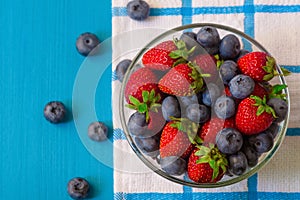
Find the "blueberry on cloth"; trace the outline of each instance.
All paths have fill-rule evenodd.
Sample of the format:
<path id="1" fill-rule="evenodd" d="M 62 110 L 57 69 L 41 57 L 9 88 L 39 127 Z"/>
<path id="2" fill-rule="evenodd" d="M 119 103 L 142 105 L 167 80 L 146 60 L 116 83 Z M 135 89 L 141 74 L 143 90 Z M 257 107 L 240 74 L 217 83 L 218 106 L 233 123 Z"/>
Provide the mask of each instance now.
<path id="1" fill-rule="evenodd" d="M 179 118 L 181 115 L 180 107 L 177 98 L 176 98 L 172 96 L 169 96 L 165 98 L 162 103 L 162 112 L 163 116 L 166 121 L 171 121 L 170 117 L 174 117 Z"/>
<path id="2" fill-rule="evenodd" d="M 165 157 L 160 159 L 160 164 L 162 168 L 167 174 L 172 175 L 179 175 L 183 174 L 186 170 L 186 166 L 187 164 L 185 160 L 180 157 L 174 156 L 168 156 L 170 157 Z"/>
<path id="3" fill-rule="evenodd" d="M 247 159 L 244 153 L 240 151 L 235 154 L 229 155 L 228 158 L 229 167 L 228 168 L 229 172 L 234 175 L 238 175 L 238 176 L 243 174 L 246 170 L 248 166 L 247 161 Z"/>
<path id="4" fill-rule="evenodd" d="M 218 32 L 216 28 L 214 27 L 208 26 L 204 26 L 198 31 L 197 36 L 197 40 L 202 47 L 204 47 L 208 54 L 209 53 L 211 55 L 217 54 L 219 50 L 220 37 Z"/>
<path id="5" fill-rule="evenodd" d="M 231 60 L 227 60 L 225 61 L 221 64 L 219 72 L 224 84 L 226 84 L 227 85 L 232 78 L 238 74 L 238 68 L 236 62 L 235 62 Z"/>
<path id="6" fill-rule="evenodd" d="M 135 142 L 138 148 L 141 149 L 142 152 L 149 156 L 153 158 L 157 157 L 159 154 L 160 135 L 160 134 L 158 134 L 148 137 L 134 137 Z"/>
<path id="7" fill-rule="evenodd" d="M 216 137 L 216 144 L 218 148 L 222 153 L 229 154 L 234 154 L 238 152 L 241 148 L 243 144 L 243 137 L 241 133 L 240 132 L 233 128 L 225 128 L 218 132 L 218 133 Z"/>
<path id="8" fill-rule="evenodd" d="M 100 44 L 100 41 L 96 35 L 92 33 L 88 32 L 81 34 L 77 39 L 76 44 L 76 48 L 79 53 L 84 56 L 93 55 L 91 54 L 96 53 L 92 51 Z"/>
<path id="9" fill-rule="evenodd" d="M 192 121 L 198 123 L 203 123 L 209 120 L 210 116 L 210 109 L 208 109 L 208 107 L 202 104 L 190 104 L 186 109 L 186 117 Z"/>
<path id="10" fill-rule="evenodd" d="M 217 98 L 221 95 L 221 89 L 217 84 L 213 83 L 208 83 L 206 88 L 202 94 L 202 100 L 204 104 L 208 106 L 212 106 L 215 102 Z"/>
<path id="11" fill-rule="evenodd" d="M 233 34 L 229 34 L 225 36 L 224 36 L 221 41 L 220 43 L 219 50 L 220 55 L 224 60 L 233 59 L 239 55 L 240 51 L 240 47 L 241 47 L 239 39 L 234 35 Z"/>
<path id="12" fill-rule="evenodd" d="M 148 3 L 142 0 L 133 0 L 129 2 L 128 1 L 127 8 L 127 13 L 130 18 L 134 20 L 138 20 L 139 21 L 144 20 L 149 16 L 150 12 L 150 7 Z"/>
<path id="13" fill-rule="evenodd" d="M 147 134 L 148 132 L 148 123 L 146 121 L 146 117 L 145 113 L 134 112 L 130 117 L 127 124 L 129 131 L 133 136 L 143 136 Z"/>
<path id="14" fill-rule="evenodd" d="M 230 80 L 229 85 L 230 92 L 232 95 L 234 97 L 238 99 L 243 99 L 250 95 L 253 92 L 255 84 L 254 80 L 250 77 L 246 75 L 240 74 L 238 74 Z"/>
<path id="15" fill-rule="evenodd" d="M 288 111 L 288 104 L 285 100 L 278 98 L 272 98 L 268 100 L 267 104 L 273 108 L 276 114 L 276 117 L 274 122 L 278 122 L 277 123 L 281 122 L 286 118 Z"/>
<path id="16" fill-rule="evenodd" d="M 249 144 L 251 145 L 256 152 L 261 153 L 267 152 L 272 149 L 272 148 L 274 144 L 273 137 L 270 132 L 261 132 L 261 133 L 253 135 L 251 135 L 248 139 Z"/>
<path id="17" fill-rule="evenodd" d="M 102 122 L 92 122 L 88 127 L 88 134 L 89 138 L 95 141 L 102 141 L 107 139 L 108 131 L 108 127 Z"/>
<path id="18" fill-rule="evenodd" d="M 120 82 L 123 82 L 124 75 L 126 74 L 127 70 L 130 65 L 132 61 L 129 59 L 125 59 L 121 61 L 117 64 L 116 69 L 116 73 L 117 77 Z"/>
<path id="19" fill-rule="evenodd" d="M 65 120 L 66 112 L 66 108 L 62 102 L 58 101 L 52 101 L 48 103 L 47 103 L 44 108 L 44 116 L 46 119 L 47 120 L 52 123 L 59 123 L 64 121 Z"/>
<path id="20" fill-rule="evenodd" d="M 217 116 L 222 119 L 226 119 L 232 117 L 235 113 L 236 109 L 235 108 L 235 102 L 232 98 L 225 95 L 218 97 L 214 105 L 214 110 Z"/>
<path id="21" fill-rule="evenodd" d="M 74 177 L 76 178 L 72 178 L 68 183 L 67 187 L 67 191 L 71 198 L 78 200 L 80 199 L 84 199 L 88 197 L 90 189 L 90 185 L 88 181 L 83 178 L 79 177 Z"/>

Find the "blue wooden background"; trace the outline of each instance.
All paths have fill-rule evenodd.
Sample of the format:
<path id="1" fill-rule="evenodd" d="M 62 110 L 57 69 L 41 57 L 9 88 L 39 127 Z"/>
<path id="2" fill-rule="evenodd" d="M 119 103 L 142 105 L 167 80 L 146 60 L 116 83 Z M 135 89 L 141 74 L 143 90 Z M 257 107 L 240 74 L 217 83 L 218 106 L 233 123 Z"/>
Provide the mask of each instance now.
<path id="1" fill-rule="evenodd" d="M 44 200 L 49 199 L 54 200 L 69 199 L 66 189 L 67 181 L 76 176 L 81 176 L 90 181 L 92 186 L 91 199 L 113 199 L 113 173 L 112 168 L 105 165 L 94 158 L 86 149 L 78 136 L 71 114 L 67 123 L 56 125 L 48 123 L 43 116 L 43 107 L 48 101 L 59 100 L 65 103 L 68 109 L 72 111 L 72 91 L 75 78 L 84 58 L 76 52 L 75 43 L 77 36 L 83 32 L 89 31 L 96 33 L 101 40 L 105 40 L 111 36 L 111 1 L 87 0 L 29 0 L 25 1 L 19 0 L 1 1 L 0 4 L 0 126 L 0 200 L 28 199 L 33 200 Z M 107 122 L 112 127 L 110 106 L 111 98 L 111 89 L 110 85 L 111 77 L 110 70 L 106 70 L 100 81 L 102 88 L 97 94 L 97 98 L 102 100 L 96 104 L 99 119 Z M 112 156 L 112 151 L 107 153 Z"/>

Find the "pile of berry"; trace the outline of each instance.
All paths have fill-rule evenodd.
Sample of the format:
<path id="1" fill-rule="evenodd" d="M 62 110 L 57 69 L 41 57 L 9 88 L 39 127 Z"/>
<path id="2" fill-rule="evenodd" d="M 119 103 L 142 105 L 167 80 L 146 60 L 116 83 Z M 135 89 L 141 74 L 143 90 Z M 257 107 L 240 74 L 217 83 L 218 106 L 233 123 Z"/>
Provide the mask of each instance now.
<path id="1" fill-rule="evenodd" d="M 288 103 L 283 91 L 288 85 L 270 83 L 274 76 L 280 75 L 274 58 L 264 52 L 250 52 L 241 48 L 241 42 L 235 34 L 228 34 L 221 38 L 216 27 L 204 26 L 197 32 L 185 32 L 177 39 L 164 41 L 149 49 L 142 57 L 140 66 L 131 73 L 126 84 L 124 93 L 127 107 L 133 111 L 127 123 L 129 131 L 139 149 L 146 155 L 155 159 L 166 173 L 177 176 L 186 173 L 193 182 L 204 183 L 218 182 L 225 174 L 231 176 L 239 176 L 258 163 L 259 157 L 272 149 L 276 135 L 279 131 L 279 125 L 286 117 L 288 110 Z M 131 61 L 126 59 L 117 66 L 117 75 L 121 81 Z M 282 68 L 283 75 L 289 75 L 288 71 Z"/>

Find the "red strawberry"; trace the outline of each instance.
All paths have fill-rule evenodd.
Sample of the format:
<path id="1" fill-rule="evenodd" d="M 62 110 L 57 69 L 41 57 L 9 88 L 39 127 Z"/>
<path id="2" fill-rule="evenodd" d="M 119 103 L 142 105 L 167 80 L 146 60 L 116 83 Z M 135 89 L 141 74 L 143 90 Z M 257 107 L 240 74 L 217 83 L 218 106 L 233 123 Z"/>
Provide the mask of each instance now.
<path id="1" fill-rule="evenodd" d="M 272 123 L 274 119 L 275 113 L 273 109 L 274 108 L 272 108 L 266 104 L 266 96 L 262 99 L 259 97 L 251 95 L 251 96 L 242 100 L 238 107 L 235 120 L 236 126 L 243 134 L 248 135 L 257 134 L 267 129 Z"/>
<path id="2" fill-rule="evenodd" d="M 210 143 L 215 144 L 215 140 L 217 133 L 223 129 L 224 128 L 234 128 L 235 126 L 235 119 L 233 118 L 229 118 L 224 120 L 217 117 L 212 117 L 209 121 L 205 122 L 201 128 L 198 134 L 201 139 L 203 140 L 203 144 L 208 144 Z"/>
<path id="3" fill-rule="evenodd" d="M 176 60 L 170 57 L 169 54 L 173 51 L 177 49 L 177 48 L 174 42 L 170 40 L 169 41 L 165 41 L 152 48 L 145 53 L 142 58 L 142 62 L 144 65 L 146 67 L 157 70 L 167 70 L 171 68 L 175 62 Z"/>
<path id="4" fill-rule="evenodd" d="M 207 54 L 201 54 L 197 56 L 196 56 L 193 61 L 199 67 L 201 71 L 201 73 L 208 74 L 210 74 L 210 77 L 205 78 L 205 81 L 210 82 L 214 82 L 219 76 L 218 69 L 217 65 L 218 61 L 214 56 Z"/>
<path id="5" fill-rule="evenodd" d="M 262 85 L 261 84 L 256 82 L 255 85 L 254 89 L 252 93 L 252 95 L 257 96 L 261 98 L 263 98 L 265 96 L 267 97 L 268 96 L 268 92 L 266 88 Z"/>
<path id="6" fill-rule="evenodd" d="M 221 153 L 215 145 L 210 145 L 209 147 L 203 146 L 199 146 L 194 149 L 189 157 L 187 169 L 188 175 L 190 179 L 198 183 L 214 183 L 218 181 L 222 178 L 226 171 L 227 170 L 228 162 L 224 154 Z"/>
<path id="7" fill-rule="evenodd" d="M 203 78 L 201 78 L 205 75 L 200 74 L 200 73 L 195 66 L 190 63 L 185 63 L 181 64 L 178 64 L 178 65 L 174 67 L 165 74 L 159 82 L 159 89 L 163 92 L 171 95 L 182 96 L 189 96 L 193 95 L 197 93 L 202 89 L 203 83 Z"/>
<path id="8" fill-rule="evenodd" d="M 271 56 L 264 52 L 252 52 L 243 56 L 238 60 L 237 64 L 242 73 L 249 76 L 256 81 L 260 82 L 264 81 L 268 81 L 272 79 L 275 75 L 279 75 L 276 69 L 276 63 L 275 59 Z"/>
<path id="9" fill-rule="evenodd" d="M 136 110 L 141 113 L 146 113 L 147 121 L 149 118 L 149 113 L 148 113 L 152 108 L 152 110 L 156 110 L 156 108 L 160 106 L 161 98 L 162 94 L 158 87 L 158 79 L 156 75 L 155 75 L 153 71 L 147 68 L 140 68 L 133 72 L 130 76 L 125 88 L 125 96 L 126 100 L 128 103 L 127 107 Z"/>
<path id="10" fill-rule="evenodd" d="M 189 120 L 183 118 L 181 119 L 174 119 L 166 124 L 162 132 L 161 138 L 160 141 L 160 154 L 161 158 L 163 158 L 169 156 L 178 156 L 184 158 L 186 158 L 190 153 L 192 151 L 193 145 L 191 141 L 197 133 L 198 125 L 194 123 Z"/>

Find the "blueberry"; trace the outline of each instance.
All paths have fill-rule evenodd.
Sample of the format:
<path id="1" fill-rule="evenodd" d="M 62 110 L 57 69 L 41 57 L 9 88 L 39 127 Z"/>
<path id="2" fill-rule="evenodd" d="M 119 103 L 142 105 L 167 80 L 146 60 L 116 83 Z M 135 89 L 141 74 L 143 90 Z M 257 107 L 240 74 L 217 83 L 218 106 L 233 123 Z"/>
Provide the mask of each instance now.
<path id="1" fill-rule="evenodd" d="M 186 165 L 187 165 L 185 160 L 180 157 L 174 156 L 168 156 L 170 157 L 165 157 L 160 159 L 160 164 L 162 168 L 167 174 L 172 175 L 179 175 L 183 174 L 186 170 Z"/>
<path id="2" fill-rule="evenodd" d="M 205 105 L 201 104 L 190 104 L 186 109 L 186 117 L 192 121 L 198 123 L 203 123 L 207 121 L 210 117 L 210 111 Z"/>
<path id="3" fill-rule="evenodd" d="M 238 68 L 236 62 L 235 62 L 231 60 L 227 60 L 225 61 L 221 64 L 219 72 L 224 84 L 227 85 L 231 79 L 239 73 L 238 70 Z"/>
<path id="4" fill-rule="evenodd" d="M 206 88 L 202 94 L 202 100 L 204 104 L 208 106 L 212 106 L 215 102 L 217 98 L 221 95 L 221 90 L 219 86 L 217 84 L 213 83 L 209 83 Z"/>
<path id="5" fill-rule="evenodd" d="M 76 44 L 76 48 L 79 53 L 84 56 L 92 55 L 96 52 L 92 50 L 95 49 L 100 43 L 100 41 L 96 35 L 92 33 L 87 32 L 82 34 L 77 38 Z"/>
<path id="6" fill-rule="evenodd" d="M 148 132 L 148 123 L 146 121 L 146 115 L 144 113 L 134 112 L 130 117 L 128 121 L 128 128 L 130 133 L 135 136 L 143 136 L 147 134 Z"/>
<path id="7" fill-rule="evenodd" d="M 271 134 L 273 138 L 274 139 L 277 135 L 280 130 L 280 125 L 279 127 L 278 123 L 274 122 L 271 124 L 271 126 L 265 131 Z"/>
<path id="8" fill-rule="evenodd" d="M 205 53 L 205 49 L 197 42 L 197 34 L 191 31 L 187 31 L 189 32 L 185 32 L 180 36 L 180 40 L 184 41 L 186 46 L 188 50 L 192 49 L 194 46 L 195 48 L 191 55 L 189 56 L 194 56 L 199 54 L 201 53 Z"/>
<path id="9" fill-rule="evenodd" d="M 150 11 L 150 7 L 148 3 L 142 0 L 133 0 L 129 2 L 128 1 L 127 8 L 127 13 L 128 15 L 131 19 L 140 21 L 144 20 L 149 17 Z"/>
<path id="10" fill-rule="evenodd" d="M 201 46 L 205 48 L 209 54 L 213 55 L 218 53 L 219 49 L 220 37 L 218 32 L 216 28 L 214 27 L 209 26 L 205 26 L 201 28 L 197 34 L 197 40 Z"/>
<path id="11" fill-rule="evenodd" d="M 226 119 L 232 117 L 235 113 L 235 102 L 232 98 L 225 95 L 218 97 L 214 105 L 214 110 L 217 116 L 222 119 Z"/>
<path id="12" fill-rule="evenodd" d="M 232 95 L 234 97 L 238 99 L 243 99 L 250 95 L 253 92 L 255 84 L 254 80 L 250 77 L 246 75 L 240 74 L 238 74 L 230 80 L 229 84 L 229 88 Z"/>
<path id="13" fill-rule="evenodd" d="M 142 152 L 149 156 L 154 158 L 158 156 L 159 154 L 160 135 L 160 134 L 156 134 L 156 135 L 149 137 L 134 137 L 135 143 Z"/>
<path id="14" fill-rule="evenodd" d="M 247 159 L 244 153 L 240 151 L 235 154 L 229 155 L 228 158 L 229 167 L 228 168 L 229 172 L 234 175 L 238 175 L 238 176 L 243 174 L 246 170 L 248 166 L 247 161 Z"/>
<path id="15" fill-rule="evenodd" d="M 90 185 L 88 181 L 86 179 L 78 177 L 71 179 L 68 183 L 67 188 L 68 194 L 69 194 L 71 198 L 76 199 L 84 199 L 88 197 L 90 189 Z"/>
<path id="16" fill-rule="evenodd" d="M 46 119 L 47 120 L 52 123 L 59 123 L 65 121 L 66 109 L 63 103 L 58 101 L 52 101 L 48 103 L 47 103 L 44 108 L 44 116 Z"/>
<path id="17" fill-rule="evenodd" d="M 239 59 L 240 58 L 247 54 L 248 52 L 249 54 L 249 51 L 245 49 L 241 49 L 239 53 L 236 58 L 233 59 L 236 63 Z"/>
<path id="18" fill-rule="evenodd" d="M 243 144 L 243 137 L 241 133 L 240 132 L 233 128 L 225 128 L 218 132 L 218 133 L 216 137 L 216 144 L 218 148 L 222 153 L 227 154 L 233 154 L 239 151 L 241 148 Z"/>
<path id="19" fill-rule="evenodd" d="M 248 142 L 244 142 L 244 143 L 241 150 L 245 155 L 247 159 L 248 166 L 250 167 L 254 167 L 258 162 L 258 161 L 260 154 L 253 149 L 254 148 L 250 146 Z"/>
<path id="20" fill-rule="evenodd" d="M 125 59 L 121 61 L 117 64 L 116 69 L 116 73 L 117 77 L 120 82 L 124 82 L 123 81 L 124 76 L 127 71 L 127 70 L 130 65 L 132 61 L 129 59 Z"/>
<path id="21" fill-rule="evenodd" d="M 89 138 L 95 141 L 102 141 L 107 139 L 108 132 L 108 128 L 104 123 L 100 122 L 92 122 L 88 127 L 88 134 Z"/>
<path id="22" fill-rule="evenodd" d="M 184 96 L 179 96 L 177 97 L 182 111 L 187 109 L 186 108 L 190 105 L 193 104 L 201 103 L 202 95 L 201 93 L 196 94 L 198 95 Z M 184 114 L 183 112 L 182 114 Z"/>
<path id="23" fill-rule="evenodd" d="M 166 121 L 171 121 L 170 117 L 174 117 L 179 118 L 181 115 L 180 107 L 177 98 L 176 98 L 172 96 L 169 96 L 165 98 L 162 103 L 162 112 L 163 116 Z"/>
<path id="24" fill-rule="evenodd" d="M 251 145 L 256 152 L 261 153 L 267 152 L 272 149 L 272 148 L 274 144 L 273 137 L 270 133 L 266 132 L 261 132 L 261 133 L 253 135 L 251 135 L 248 139 L 249 144 Z"/>
<path id="25" fill-rule="evenodd" d="M 233 34 L 229 34 L 225 36 L 224 36 L 221 41 L 220 43 L 219 50 L 220 55 L 224 60 L 233 59 L 240 53 L 240 47 L 241 47 L 239 39 L 234 35 Z"/>
<path id="26" fill-rule="evenodd" d="M 278 98 L 272 98 L 268 100 L 267 104 L 273 108 L 276 114 L 275 122 L 281 122 L 286 118 L 288 111 L 288 104 L 285 100 Z"/>

